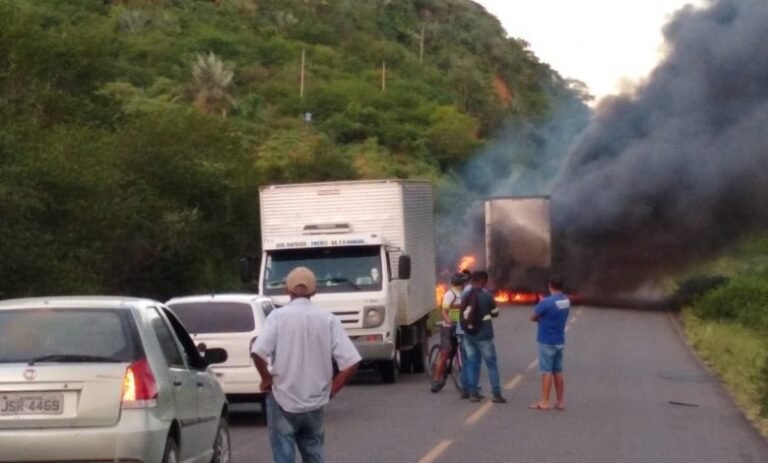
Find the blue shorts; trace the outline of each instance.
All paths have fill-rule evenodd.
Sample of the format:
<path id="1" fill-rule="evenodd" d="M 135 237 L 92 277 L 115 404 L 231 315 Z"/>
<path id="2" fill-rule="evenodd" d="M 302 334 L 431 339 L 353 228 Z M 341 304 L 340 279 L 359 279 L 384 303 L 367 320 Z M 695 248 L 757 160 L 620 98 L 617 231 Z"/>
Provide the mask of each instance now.
<path id="1" fill-rule="evenodd" d="M 553 345 L 539 344 L 539 373 L 558 373 L 562 372 L 563 366 L 563 357 L 564 345 Z"/>

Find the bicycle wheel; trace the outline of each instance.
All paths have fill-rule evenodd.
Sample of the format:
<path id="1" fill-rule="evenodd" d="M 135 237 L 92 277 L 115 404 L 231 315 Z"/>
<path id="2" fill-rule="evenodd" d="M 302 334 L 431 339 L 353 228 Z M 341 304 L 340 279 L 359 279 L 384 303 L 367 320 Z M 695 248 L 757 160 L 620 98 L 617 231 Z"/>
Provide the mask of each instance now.
<path id="1" fill-rule="evenodd" d="M 424 370 L 426 371 L 430 378 L 434 378 L 434 374 L 436 366 L 436 364 L 441 348 L 440 344 L 435 344 L 430 348 L 427 358 L 427 362 L 428 368 Z"/>
<path id="2" fill-rule="evenodd" d="M 456 353 L 450 362 L 450 373 L 451 379 L 454 385 L 459 392 L 463 390 L 461 382 L 461 376 L 462 364 L 461 360 L 460 349 L 457 349 Z"/>

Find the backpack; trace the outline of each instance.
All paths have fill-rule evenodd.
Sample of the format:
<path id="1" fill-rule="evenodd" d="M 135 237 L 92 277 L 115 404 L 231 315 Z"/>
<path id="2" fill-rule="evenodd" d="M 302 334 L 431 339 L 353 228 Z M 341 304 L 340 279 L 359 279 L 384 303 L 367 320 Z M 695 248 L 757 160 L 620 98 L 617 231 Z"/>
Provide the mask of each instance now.
<path id="1" fill-rule="evenodd" d="M 477 334 L 481 328 L 483 316 L 480 309 L 477 304 L 478 300 L 478 296 L 480 289 L 473 288 L 462 301 L 460 317 L 460 322 L 462 330 L 466 333 L 472 335 Z"/>

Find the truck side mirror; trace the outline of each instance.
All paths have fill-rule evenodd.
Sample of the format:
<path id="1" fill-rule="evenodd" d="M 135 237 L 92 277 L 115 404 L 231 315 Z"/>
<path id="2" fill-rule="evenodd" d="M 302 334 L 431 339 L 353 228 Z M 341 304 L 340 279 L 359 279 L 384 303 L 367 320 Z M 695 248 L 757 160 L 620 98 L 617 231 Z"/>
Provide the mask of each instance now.
<path id="1" fill-rule="evenodd" d="M 247 283 L 251 282 L 253 278 L 254 268 L 254 258 L 249 256 L 244 256 L 240 258 L 239 267 L 240 265 L 240 277 L 242 282 Z"/>
<path id="2" fill-rule="evenodd" d="M 404 254 L 399 256 L 398 265 L 398 279 L 403 280 L 409 280 L 411 276 L 411 259 L 409 255 Z"/>

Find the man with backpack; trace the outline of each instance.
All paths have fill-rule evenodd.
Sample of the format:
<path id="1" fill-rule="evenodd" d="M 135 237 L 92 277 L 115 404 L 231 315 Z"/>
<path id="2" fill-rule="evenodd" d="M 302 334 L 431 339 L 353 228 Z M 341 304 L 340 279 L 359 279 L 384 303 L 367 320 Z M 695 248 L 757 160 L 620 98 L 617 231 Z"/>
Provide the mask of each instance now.
<path id="1" fill-rule="evenodd" d="M 471 278 L 472 288 L 462 298 L 460 321 L 464 335 L 462 344 L 467 356 L 466 362 L 462 397 L 467 397 L 473 402 L 478 402 L 483 399 L 478 390 L 481 360 L 486 364 L 493 396 L 492 401 L 496 403 L 506 403 L 506 399 L 501 394 L 501 388 L 495 346 L 493 341 L 494 333 L 491 319 L 499 316 L 499 310 L 491 293 L 485 289 L 488 279 L 487 271 L 479 270 L 472 273 Z"/>
<path id="2" fill-rule="evenodd" d="M 448 360 L 454 357 L 458 348 L 459 344 L 456 330 L 458 325 L 462 301 L 462 287 L 467 280 L 463 273 L 456 273 L 451 278 L 451 286 L 447 292 L 443 295 L 441 306 L 441 314 L 443 321 L 443 325 L 441 328 L 441 347 L 436 364 L 431 388 L 431 392 L 436 393 L 440 391 L 445 384 L 448 372 L 446 366 Z"/>

